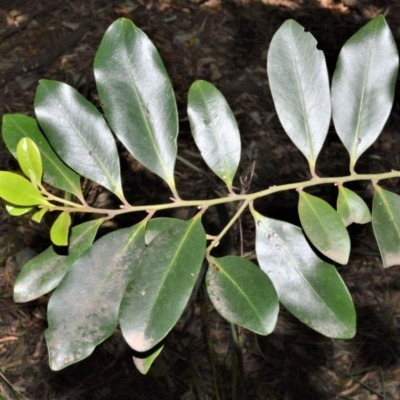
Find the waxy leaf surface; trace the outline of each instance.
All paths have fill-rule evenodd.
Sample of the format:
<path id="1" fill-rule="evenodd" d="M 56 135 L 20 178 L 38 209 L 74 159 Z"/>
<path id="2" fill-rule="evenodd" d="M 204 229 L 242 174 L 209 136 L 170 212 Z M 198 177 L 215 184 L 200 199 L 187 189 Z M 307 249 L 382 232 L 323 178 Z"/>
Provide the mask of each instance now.
<path id="1" fill-rule="evenodd" d="M 69 230 L 71 223 L 71 218 L 70 214 L 66 212 L 61 212 L 53 224 L 50 230 L 50 236 L 52 243 L 58 246 L 64 246 L 68 245 Z"/>
<path id="2" fill-rule="evenodd" d="M 45 334 L 50 356 L 50 365 L 53 370 L 59 370 L 89 356 L 97 345 L 102 342 L 113 333 L 118 323 L 118 311 L 125 288 L 139 257 L 145 246 L 144 241 L 144 224 L 139 224 L 132 227 L 115 231 L 102 237 L 74 263 L 51 297 L 48 306 L 48 321 L 49 327 Z"/>
<path id="3" fill-rule="evenodd" d="M 295 316 L 301 321 L 315 330 L 329 337 L 336 338 L 352 338 L 356 331 L 356 316 L 354 306 L 350 295 L 343 281 L 333 265 L 328 264 L 317 257 L 306 240 L 300 228 L 288 223 L 265 217 L 256 212 L 252 212 L 256 222 L 256 248 L 257 258 L 262 269 L 270 278 L 277 292 L 280 302 Z"/>
<path id="4" fill-rule="evenodd" d="M 25 214 L 26 213 L 27 213 L 33 209 L 32 207 L 26 207 L 16 206 L 9 203 L 5 206 L 7 212 L 11 215 L 14 216 L 20 216 Z"/>
<path id="5" fill-rule="evenodd" d="M 330 206 L 327 202 L 319 198 L 306 193 L 303 190 L 299 195 L 299 199 L 298 210 L 301 223 L 303 229 L 310 240 L 317 249 L 326 256 L 341 264 L 347 264 L 349 257 L 351 244 L 349 235 L 339 215 L 334 208 Z"/>
<path id="6" fill-rule="evenodd" d="M 187 303 L 200 271 L 205 252 L 206 238 L 199 216 L 180 225 L 175 224 L 169 229 L 165 230 L 154 238 L 146 248 L 141 257 L 128 285 L 120 308 L 120 324 L 123 335 L 128 344 L 136 351 L 143 352 L 150 350 L 164 338 L 179 319 Z"/>
<path id="7" fill-rule="evenodd" d="M 389 191 L 385 190 L 378 186 L 375 186 L 375 192 L 373 200 L 372 215 L 372 224 L 375 237 L 379 247 L 383 264 L 385 268 L 400 264 L 400 196 Z"/>
<path id="8" fill-rule="evenodd" d="M 209 266 L 206 277 L 206 281 L 208 294 L 215 308 L 225 319 L 231 323 L 242 326 L 256 333 L 263 335 L 267 335 L 273 331 L 276 323 L 279 309 L 279 305 L 276 292 L 268 276 L 254 264 L 244 258 L 236 256 L 228 256 L 220 258 L 210 258 Z"/>
<path id="9" fill-rule="evenodd" d="M 32 174 L 36 183 L 41 183 L 42 174 L 43 170 L 41 157 L 40 152 L 38 148 L 32 139 L 25 137 L 18 142 L 17 149 L 17 158 L 21 169 L 29 179 Z"/>
<path id="10" fill-rule="evenodd" d="M 122 199 L 123 197 L 121 185 L 119 158 L 114 138 L 103 117 L 93 104 L 86 100 L 82 95 L 69 85 L 55 81 L 41 80 L 35 96 L 35 113 L 40 124 L 53 148 L 65 163 L 81 175 L 105 187 Z"/>
<path id="11" fill-rule="evenodd" d="M 304 28 L 293 20 L 287 20 L 275 34 L 270 44 L 267 61 L 267 67 L 269 83 L 275 107 L 281 123 L 289 137 L 308 160 L 312 174 L 315 175 L 315 163 L 327 135 L 331 114 L 331 107 L 328 74 L 324 54 L 316 48 L 317 43 L 314 37 L 309 33 L 304 32 Z"/>
<path id="12" fill-rule="evenodd" d="M 104 113 L 114 133 L 134 157 L 147 168 L 165 180 L 171 188 L 175 188 L 174 177 L 174 170 L 177 148 L 176 142 L 178 131 L 178 114 L 173 89 L 162 61 L 156 49 L 148 37 L 129 20 L 122 18 L 114 22 L 105 33 L 95 58 L 94 65 L 95 78 Z"/>
<path id="13" fill-rule="evenodd" d="M 19 141 L 25 137 L 32 139 L 40 150 L 43 166 L 43 180 L 50 185 L 73 194 L 79 198 L 82 196 L 80 184 L 80 176 L 64 164 L 51 147 L 39 128 L 35 119 L 21 114 L 15 114 L 11 115 L 3 115 L 2 133 L 4 141 L 9 151 L 17 158 L 17 148 Z"/>
<path id="14" fill-rule="evenodd" d="M 347 226 L 353 223 L 363 224 L 367 223 L 371 221 L 371 214 L 368 207 L 364 201 L 359 195 L 352 191 L 340 185 L 339 189 L 339 193 L 337 201 L 337 211 L 341 218 L 345 226 Z"/>
<path id="15" fill-rule="evenodd" d="M 195 141 L 205 161 L 212 171 L 222 179 L 229 188 L 232 188 L 232 183 L 240 161 L 241 148 L 240 135 L 236 120 L 232 112 L 223 95 L 212 84 L 205 81 L 198 80 L 192 84 L 188 96 L 188 114 L 192 133 Z"/>
<path id="16" fill-rule="evenodd" d="M 394 38 L 382 15 L 378 15 L 349 39 L 342 48 L 332 80 L 332 116 L 337 133 L 350 155 L 350 167 L 352 171 L 358 158 L 378 137 L 389 115 L 393 103 L 396 80 L 398 69 L 398 53 Z"/>
<path id="17" fill-rule="evenodd" d="M 31 206 L 43 204 L 48 205 L 47 201 L 33 184 L 25 178 L 15 173 L 4 171 L 0 171 L 0 197 L 8 202 L 18 206 Z"/>
<path id="18" fill-rule="evenodd" d="M 61 255 L 57 254 L 52 245 L 43 252 L 32 259 L 24 265 L 14 285 L 14 301 L 19 302 L 27 302 L 38 298 L 56 288 L 71 266 L 92 244 L 98 229 L 101 224 L 102 220 L 98 220 L 90 221 L 76 226 L 71 229 L 71 233 L 68 250 L 68 255 Z"/>

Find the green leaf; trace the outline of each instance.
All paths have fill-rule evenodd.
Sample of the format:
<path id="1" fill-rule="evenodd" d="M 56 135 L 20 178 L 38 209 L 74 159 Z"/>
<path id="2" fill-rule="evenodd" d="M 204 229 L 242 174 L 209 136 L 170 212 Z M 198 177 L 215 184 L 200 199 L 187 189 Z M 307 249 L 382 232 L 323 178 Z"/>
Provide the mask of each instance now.
<path id="1" fill-rule="evenodd" d="M 52 186 L 73 194 L 79 198 L 83 198 L 80 185 L 80 177 L 63 163 L 53 150 L 40 130 L 35 119 L 29 117 L 21 114 L 3 115 L 2 135 L 5 143 L 9 151 L 17 158 L 17 148 L 19 141 L 25 137 L 28 137 L 34 141 L 40 151 L 43 164 L 43 180 Z"/>
<path id="2" fill-rule="evenodd" d="M 190 88 L 188 96 L 188 114 L 192 132 L 195 141 L 205 161 L 212 171 L 221 178 L 230 190 L 232 187 L 232 183 L 240 161 L 241 148 L 240 135 L 236 120 L 234 115 L 221 92 L 210 83 L 200 80 L 194 82 Z"/>
<path id="3" fill-rule="evenodd" d="M 14 301 L 19 302 L 27 302 L 38 298 L 56 288 L 71 266 L 92 244 L 99 228 L 103 220 L 98 218 L 97 220 L 87 222 L 76 226 L 71 229 L 71 233 L 67 256 L 57 254 L 52 246 L 32 259 L 24 265 L 15 283 L 14 290 Z"/>
<path id="4" fill-rule="evenodd" d="M 14 216 L 19 216 L 23 215 L 27 213 L 33 209 L 32 207 L 24 207 L 16 206 L 12 204 L 8 203 L 5 207 L 7 212 L 11 215 Z"/>
<path id="5" fill-rule="evenodd" d="M 162 217 L 160 218 L 154 218 L 149 221 L 146 227 L 145 241 L 146 245 L 147 245 L 156 237 L 163 232 L 169 229 L 176 227 L 186 227 L 186 222 L 182 220 L 173 218 L 168 218 Z"/>
<path id="6" fill-rule="evenodd" d="M 298 210 L 301 224 L 306 234 L 314 246 L 324 255 L 341 264 L 347 264 L 349 257 L 351 245 L 349 235 L 339 215 L 334 208 L 329 205 L 326 201 L 301 191 L 299 195 L 299 199 Z"/>
<path id="7" fill-rule="evenodd" d="M 362 198 L 354 192 L 346 188 L 341 185 L 339 188 L 339 193 L 337 201 L 337 211 L 341 218 L 345 226 L 347 226 L 353 223 L 365 224 L 371 221 L 371 214 L 366 204 Z"/>
<path id="8" fill-rule="evenodd" d="M 67 212 L 62 212 L 57 218 L 53 224 L 50 230 L 50 236 L 52 243 L 58 246 L 64 246 L 68 245 L 69 228 L 71 224 L 71 215 Z"/>
<path id="9" fill-rule="evenodd" d="M 270 44 L 267 61 L 267 67 L 269 83 L 276 110 L 284 129 L 296 146 L 304 155 L 309 162 L 311 173 L 315 176 L 315 164 L 327 134 L 331 115 L 331 107 L 328 74 L 324 54 L 316 48 L 317 43 L 314 37 L 309 33 L 304 32 L 304 28 L 293 20 L 287 20 L 275 34 Z"/>
<path id="10" fill-rule="evenodd" d="M 336 338 L 350 338 L 354 336 L 356 331 L 356 316 L 354 306 L 350 295 L 343 281 L 333 265 L 327 264 L 317 257 L 306 240 L 300 228 L 285 222 L 267 218 L 254 211 L 253 215 L 256 222 L 256 253 L 261 268 L 270 278 L 278 294 L 279 300 L 289 311 L 301 321 L 315 330 L 329 337 Z"/>
<path id="11" fill-rule="evenodd" d="M 123 200 L 118 152 L 114 138 L 104 119 L 98 110 L 75 89 L 66 84 L 48 80 L 41 80 L 35 96 L 35 111 L 39 122 L 53 148 L 64 162 L 81 175 L 105 187 Z"/>
<path id="12" fill-rule="evenodd" d="M 43 207 L 45 208 L 42 208 L 38 211 L 33 214 L 31 219 L 36 222 L 39 223 L 40 223 L 43 217 L 49 210 L 50 209 Z"/>
<path id="13" fill-rule="evenodd" d="M 264 273 L 255 265 L 249 261 L 237 256 L 228 256 L 221 258 L 214 258 L 210 257 L 208 271 L 206 277 L 207 290 L 210 298 L 215 308 L 225 319 L 231 323 L 242 326 L 256 333 L 263 335 L 267 335 L 273 331 L 276 323 L 279 309 L 279 305 L 276 292 L 268 276 Z"/>
<path id="14" fill-rule="evenodd" d="M 50 205 L 47 201 L 32 183 L 23 177 L 15 173 L 4 171 L 0 171 L 0 195 L 4 200 L 17 206 L 32 206 L 41 204 Z"/>
<path id="15" fill-rule="evenodd" d="M 378 137 L 389 115 L 393 103 L 398 67 L 398 53 L 394 38 L 382 15 L 378 15 L 362 28 L 346 42 L 341 51 L 332 80 L 332 116 L 337 133 L 350 155 L 350 168 L 352 172 L 358 158 Z"/>
<path id="16" fill-rule="evenodd" d="M 118 322 L 118 312 L 123 294 L 128 280 L 136 267 L 137 261 L 145 246 L 144 241 L 144 230 L 145 224 L 141 223 L 131 227 L 115 231 L 102 237 L 74 263 L 51 297 L 48 307 L 48 321 L 49 327 L 45 334 L 50 356 L 50 365 L 53 370 L 59 370 L 89 356 L 97 345 L 113 334 Z"/>
<path id="17" fill-rule="evenodd" d="M 163 346 L 161 346 L 161 347 L 148 356 L 144 358 L 133 357 L 133 360 L 136 367 L 143 375 L 147 374 L 151 366 L 154 361 L 162 351 L 163 350 Z"/>
<path id="18" fill-rule="evenodd" d="M 385 268 L 400 264 L 400 196 L 384 189 L 375 184 L 375 192 L 373 200 L 372 213 L 372 224 L 375 237 L 379 247 L 383 264 Z"/>
<path id="19" fill-rule="evenodd" d="M 178 117 L 176 104 L 173 89 L 162 61 L 156 49 L 148 37 L 129 20 L 122 18 L 114 22 L 105 33 L 95 58 L 94 65 L 94 70 L 97 87 L 107 121 L 118 138 L 140 163 L 166 181 L 173 191 L 175 187 L 174 178 L 174 169 L 177 151 Z"/>
<path id="20" fill-rule="evenodd" d="M 25 175 L 29 178 L 32 174 L 35 181 L 34 183 L 31 178 L 33 184 L 41 183 L 42 175 L 43 170 L 41 157 L 40 152 L 38 148 L 32 139 L 25 137 L 20 140 L 17 146 L 17 159 L 20 166 Z"/>
<path id="21" fill-rule="evenodd" d="M 127 287 L 120 309 L 120 324 L 123 335 L 128 344 L 136 351 L 143 352 L 150 350 L 164 338 L 179 319 L 187 303 L 200 271 L 205 251 L 206 239 L 205 233 L 201 224 L 200 215 L 182 225 L 173 224 L 171 228 L 164 231 L 154 238 L 146 248 L 142 255 Z"/>

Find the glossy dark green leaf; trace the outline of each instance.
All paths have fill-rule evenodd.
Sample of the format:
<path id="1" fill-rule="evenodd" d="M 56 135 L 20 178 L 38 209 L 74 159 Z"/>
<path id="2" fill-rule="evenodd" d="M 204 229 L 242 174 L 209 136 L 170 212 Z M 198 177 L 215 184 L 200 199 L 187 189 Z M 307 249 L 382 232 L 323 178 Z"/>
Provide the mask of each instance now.
<path id="1" fill-rule="evenodd" d="M 25 137 L 20 140 L 17 146 L 17 158 L 21 169 L 28 178 L 34 183 L 41 183 L 42 175 L 43 170 L 41 157 L 40 152 L 38 148 L 32 139 Z M 34 180 L 34 182 L 32 181 L 31 176 Z"/>
<path id="2" fill-rule="evenodd" d="M 69 229 L 72 221 L 69 212 L 61 212 L 53 224 L 50 230 L 50 236 L 52 243 L 58 246 L 64 246 L 68 245 Z"/>
<path id="3" fill-rule="evenodd" d="M 120 309 L 120 324 L 123 335 L 128 344 L 137 351 L 142 352 L 150 350 L 164 338 L 179 319 L 187 303 L 200 271 L 205 252 L 206 238 L 201 222 L 200 215 L 182 225 L 175 224 L 169 229 L 165 230 L 154 238 L 146 248 L 142 255 L 127 287 Z"/>
<path id="4" fill-rule="evenodd" d="M 400 196 L 384 189 L 376 185 L 372 209 L 372 224 L 375 237 L 379 247 L 383 264 L 385 268 L 396 265 L 400 265 Z"/>
<path id="5" fill-rule="evenodd" d="M 23 177 L 15 173 L 4 171 L 0 171 L 0 197 L 8 202 L 18 206 L 31 206 L 43 204 L 44 205 L 49 205 L 48 201 L 44 198 L 35 186 L 29 181 Z"/>
<path id="6" fill-rule="evenodd" d="M 364 201 L 359 195 L 352 191 L 342 186 L 339 186 L 339 193 L 337 201 L 337 211 L 341 218 L 345 226 L 347 226 L 353 223 L 363 224 L 367 223 L 371 221 L 371 214 L 368 207 Z"/>
<path id="7" fill-rule="evenodd" d="M 299 195 L 299 199 L 298 210 L 301 224 L 307 236 L 316 248 L 324 255 L 341 264 L 347 264 L 349 257 L 351 245 L 349 235 L 339 215 L 334 208 L 329 205 L 326 201 L 301 191 Z"/>
<path id="8" fill-rule="evenodd" d="M 164 179 L 174 191 L 175 186 L 174 179 L 174 170 L 177 148 L 178 120 L 177 109 L 173 89 L 162 61 L 156 49 L 148 37 L 129 20 L 122 18 L 114 22 L 105 33 L 95 58 L 94 69 L 97 86 L 104 113 L 113 131 L 118 138 L 141 164 Z"/>
<path id="9" fill-rule="evenodd" d="M 265 217 L 256 212 L 252 212 L 256 222 L 256 253 L 261 268 L 270 278 L 277 292 L 280 301 L 294 316 L 313 329 L 329 337 L 338 338 L 352 338 L 356 331 L 356 316 L 354 306 L 350 295 L 343 281 L 333 265 L 324 262 L 317 257 L 306 240 L 300 228 L 288 223 Z"/>
<path id="10" fill-rule="evenodd" d="M 309 163 L 312 174 L 314 175 L 316 161 L 327 134 L 331 115 L 331 106 L 328 74 L 324 54 L 316 48 L 317 42 L 309 32 L 304 32 L 304 28 L 293 20 L 287 20 L 275 34 L 270 44 L 267 61 L 267 67 L 269 83 L 278 116 L 286 132 L 296 146 L 304 155 Z"/>
<path id="11" fill-rule="evenodd" d="M 51 297 L 48 307 L 48 321 L 49 327 L 45 334 L 50 356 L 50 365 L 53 370 L 59 370 L 89 356 L 97 345 L 102 342 L 113 333 L 118 323 L 118 311 L 125 288 L 139 257 L 145 246 L 144 239 L 144 230 L 145 224 L 141 223 L 132 227 L 115 231 L 102 237 L 74 263 Z"/>
<path id="12" fill-rule="evenodd" d="M 241 257 L 235 256 L 227 256 L 222 258 L 210 258 L 209 262 L 209 266 L 206 277 L 207 290 L 210 298 L 215 308 L 221 315 L 224 318 L 231 323 L 242 326 L 259 334 L 266 335 L 270 333 L 274 330 L 277 319 L 279 308 L 278 298 L 272 283 L 266 274 L 259 269 L 256 265 Z"/>
<path id="13" fill-rule="evenodd" d="M 16 206 L 9 203 L 5 206 L 7 212 L 11 215 L 14 216 L 19 216 L 23 215 L 27 213 L 33 209 L 32 207 L 28 207 Z"/>
<path id="14" fill-rule="evenodd" d="M 185 227 L 186 225 L 185 221 L 179 219 L 162 217 L 160 218 L 154 218 L 149 221 L 146 227 L 145 241 L 146 245 L 147 245 L 156 237 L 163 232 L 169 229 L 173 229 L 175 227 Z"/>
<path id="15" fill-rule="evenodd" d="M 71 233 L 68 250 L 68 255 L 59 255 L 52 246 L 32 259 L 24 265 L 15 283 L 14 290 L 14 301 L 19 302 L 27 302 L 38 298 L 56 288 L 71 266 L 92 244 L 98 230 L 102 222 L 102 218 L 97 220 L 91 221 L 76 226 L 71 229 Z"/>
<path id="16" fill-rule="evenodd" d="M 232 183 L 240 161 L 241 149 L 240 135 L 237 123 L 233 113 L 221 92 L 210 83 L 202 80 L 198 80 L 193 83 L 189 91 L 188 98 L 188 114 L 192 133 L 195 141 L 205 161 L 212 171 L 221 178 L 230 189 L 232 188 Z"/>
<path id="17" fill-rule="evenodd" d="M 34 141 L 40 151 L 43 164 L 43 180 L 54 187 L 71 193 L 80 198 L 82 197 L 79 175 L 66 166 L 56 154 L 53 150 L 40 130 L 35 119 L 21 114 L 6 115 L 3 118 L 2 133 L 4 141 L 9 151 L 17 158 L 17 147 L 20 140 L 25 137 L 28 137 Z"/>
<path id="18" fill-rule="evenodd" d="M 332 81 L 332 116 L 337 133 L 350 155 L 350 169 L 353 170 L 358 158 L 378 137 L 389 115 L 393 103 L 396 80 L 398 69 L 398 54 L 396 44 L 392 34 L 382 15 L 378 15 L 362 28 L 346 42 L 341 51 Z"/>
<path id="19" fill-rule="evenodd" d="M 39 122 L 53 148 L 64 162 L 81 175 L 105 187 L 122 199 L 123 199 L 121 183 L 119 159 L 115 141 L 112 134 L 103 117 L 93 104 L 86 100 L 82 95 L 69 85 L 55 81 L 41 80 L 35 96 L 35 112 Z"/>
<path id="20" fill-rule="evenodd" d="M 144 358 L 133 357 L 133 360 L 136 367 L 143 375 L 147 374 L 150 369 L 151 366 L 154 361 L 162 351 L 163 350 L 163 346 L 160 347 L 160 348 L 155 351 L 155 352 Z"/>

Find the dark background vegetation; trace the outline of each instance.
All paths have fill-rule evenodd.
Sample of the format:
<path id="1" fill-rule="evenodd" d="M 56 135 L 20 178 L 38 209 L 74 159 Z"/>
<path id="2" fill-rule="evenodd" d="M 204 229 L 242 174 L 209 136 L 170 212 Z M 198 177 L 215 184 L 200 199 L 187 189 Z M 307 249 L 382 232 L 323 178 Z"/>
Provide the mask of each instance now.
<path id="1" fill-rule="evenodd" d="M 162 354 L 155 362 L 147 376 L 140 375 L 133 366 L 132 352 L 124 343 L 119 332 L 99 346 L 88 359 L 57 373 L 50 371 L 43 333 L 46 327 L 47 296 L 27 304 L 17 304 L 12 301 L 12 287 L 19 270 L 27 258 L 49 246 L 48 230 L 25 218 L 12 218 L 1 210 L 0 239 L 0 379 L 6 378 L 21 396 L 30 400 L 175 399 L 286 399 L 355 399 L 400 399 L 399 382 L 400 285 L 399 266 L 384 271 L 370 225 L 350 228 L 353 247 L 349 264 L 338 268 L 353 297 L 358 312 L 358 333 L 353 340 L 330 340 L 308 329 L 282 309 L 275 332 L 267 337 L 261 337 L 240 329 L 232 333 L 230 325 L 217 315 L 201 289 L 196 301 L 190 304 L 182 319 L 168 337 Z M 395 0 L 356 0 L 350 1 L 322 0 L 87 0 L 0 0 L 0 113 L 21 113 L 33 115 L 33 99 L 38 80 L 42 78 L 59 80 L 73 85 L 92 101 L 98 104 L 92 69 L 93 58 L 102 36 L 109 25 L 120 16 L 129 18 L 150 37 L 159 50 L 169 72 L 176 94 L 180 119 L 179 154 L 207 172 L 191 138 L 186 111 L 186 96 L 191 83 L 197 79 L 205 79 L 214 83 L 226 96 L 237 118 L 242 133 L 243 153 L 239 176 L 248 177 L 255 161 L 251 191 L 277 184 L 309 179 L 306 162 L 284 133 L 276 116 L 269 92 L 265 64 L 268 47 L 273 34 L 286 19 L 294 18 L 316 37 L 320 49 L 324 51 L 331 75 L 341 46 L 348 38 L 379 12 L 385 15 L 396 40 L 400 40 L 400 4 Z M 399 105 L 396 99 L 392 114 L 380 138 L 363 156 L 357 172 L 378 172 L 399 168 Z M 125 188 L 131 201 L 138 203 L 167 201 L 170 194 L 160 181 L 120 149 Z M 318 172 L 322 175 L 343 175 L 348 173 L 348 157 L 331 127 L 324 149 L 319 159 Z M 178 163 L 176 173 L 178 189 L 183 199 L 213 197 L 213 187 L 206 178 Z M 256 208 L 268 216 L 296 223 L 296 193 L 289 192 L 257 202 Z M 242 217 L 243 240 L 236 226 L 221 251 L 239 253 L 241 248 L 251 259 L 254 249 L 254 236 L 251 218 L 247 215 Z M 18 166 L 0 143 L 0 169 L 14 170 Z M 210 234 L 219 229 L 221 211 L 205 220 Z M 354 187 L 370 204 L 373 192 L 368 182 Z M 335 188 L 323 187 L 313 191 L 334 204 Z M 385 187 L 398 193 L 398 181 L 385 182 Z M 131 224 L 125 217 L 109 228 Z M 108 201 L 107 194 L 99 191 L 98 202 Z M 186 218 L 185 210 L 172 216 Z"/>

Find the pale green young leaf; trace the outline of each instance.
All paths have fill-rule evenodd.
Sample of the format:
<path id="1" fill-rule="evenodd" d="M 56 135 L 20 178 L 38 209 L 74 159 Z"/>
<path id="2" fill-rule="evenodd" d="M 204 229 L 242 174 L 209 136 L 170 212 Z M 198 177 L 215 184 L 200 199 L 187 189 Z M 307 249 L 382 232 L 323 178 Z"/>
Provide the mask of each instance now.
<path id="1" fill-rule="evenodd" d="M 97 51 L 94 63 L 94 70 L 97 87 L 106 118 L 116 136 L 141 164 L 165 180 L 173 191 L 175 187 L 174 178 L 174 169 L 177 151 L 178 117 L 176 103 L 171 83 L 162 61 L 156 49 L 148 37 L 129 20 L 121 17 L 111 25 L 105 34 Z"/>
<path id="2" fill-rule="evenodd" d="M 279 300 L 291 313 L 308 326 L 326 336 L 334 338 L 352 338 L 356 332 L 356 313 L 351 297 L 343 281 L 333 265 L 327 263 L 318 258 L 309 245 L 300 228 L 288 223 L 265 217 L 254 211 L 253 215 L 256 222 L 256 254 L 261 268 L 270 278 L 278 294 Z"/>
<path id="3" fill-rule="evenodd" d="M 75 226 L 71 230 L 68 251 L 68 255 L 57 254 L 52 245 L 43 252 L 32 259 L 24 265 L 14 285 L 14 301 L 19 302 L 27 302 L 38 298 L 56 288 L 71 266 L 92 244 L 99 228 L 103 220 L 99 219 L 91 221 Z"/>
<path id="4" fill-rule="evenodd" d="M 267 60 L 267 69 L 270 88 L 277 113 L 283 128 L 299 150 L 303 153 L 309 163 L 312 175 L 315 175 L 315 166 L 317 158 L 327 135 L 331 114 L 331 106 L 328 73 L 324 54 L 316 48 L 317 43 L 314 37 L 295 21 L 288 19 L 275 34 L 270 44 Z"/>
<path id="5" fill-rule="evenodd" d="M 338 62 L 332 78 L 332 116 L 337 133 L 350 155 L 350 169 L 353 171 L 358 158 L 378 137 L 388 117 L 393 104 L 394 94 L 398 69 L 398 52 L 394 38 L 383 16 L 378 15 L 363 27 L 347 41 L 340 52 Z"/>
<path id="6" fill-rule="evenodd" d="M 17 146 L 17 159 L 21 169 L 28 178 L 29 178 L 32 173 L 36 183 L 41 183 L 42 176 L 43 170 L 41 157 L 40 152 L 38 148 L 32 139 L 25 137 L 20 140 Z"/>
<path id="7" fill-rule="evenodd" d="M 227 256 L 220 258 L 209 258 L 209 266 L 206 277 L 207 291 L 210 298 L 215 308 L 221 315 L 225 319 L 231 323 L 242 326 L 254 332 L 265 336 L 274 330 L 277 319 L 279 308 L 278 297 L 271 281 L 265 273 L 261 271 L 259 267 L 244 258 L 236 256 Z"/>
<path id="8" fill-rule="evenodd" d="M 35 112 L 40 125 L 54 150 L 66 164 L 81 175 L 105 187 L 122 199 L 123 199 L 120 171 L 119 158 L 115 141 L 111 132 L 103 117 L 93 104 L 84 98 L 78 91 L 66 84 L 48 80 L 41 80 L 36 92 L 35 101 Z"/>
<path id="9" fill-rule="evenodd" d="M 0 197 L 16 206 L 31 206 L 43 204 L 44 205 L 49 205 L 48 201 L 44 198 L 36 187 L 29 181 L 25 178 L 15 173 L 4 171 L 0 171 Z"/>
<path id="10" fill-rule="evenodd" d="M 200 271 L 205 252 L 206 236 L 199 216 L 180 225 L 173 223 L 171 228 L 163 231 L 150 242 L 141 256 L 128 285 L 121 305 L 119 318 L 122 334 L 129 345 L 136 351 L 143 352 L 150 350 L 164 338 L 177 322 L 187 303 Z"/>
<path id="11" fill-rule="evenodd" d="M 376 185 L 372 209 L 372 224 L 375 237 L 379 247 L 383 264 L 385 268 L 396 265 L 400 265 L 400 196 L 396 194 L 381 188 L 380 186 Z"/>
<path id="12" fill-rule="evenodd" d="M 43 180 L 52 186 L 73 194 L 79 198 L 82 198 L 79 175 L 66 166 L 56 154 L 40 130 L 35 119 L 21 114 L 7 114 L 3 116 L 2 133 L 4 141 L 8 149 L 15 158 L 17 158 L 17 148 L 19 141 L 25 137 L 32 139 L 40 150 L 43 166 Z"/>
<path id="13" fill-rule="evenodd" d="M 15 216 L 19 216 L 23 215 L 27 213 L 33 209 L 33 207 L 24 207 L 18 206 L 8 203 L 5 206 L 6 210 L 10 215 Z"/>
<path id="14" fill-rule="evenodd" d="M 329 205 L 326 201 L 301 191 L 299 195 L 299 199 L 298 210 L 301 223 L 303 229 L 313 245 L 323 254 L 333 260 L 341 264 L 347 264 L 349 257 L 351 245 L 349 235 L 339 215 L 334 208 Z"/>
<path id="15" fill-rule="evenodd" d="M 347 226 L 353 223 L 363 224 L 367 223 L 371 221 L 371 214 L 368 207 L 364 201 L 359 195 L 352 191 L 346 188 L 341 185 L 339 188 L 339 193 L 337 201 L 337 211 L 343 222 L 345 226 Z"/>
<path id="16" fill-rule="evenodd" d="M 53 224 L 50 230 L 50 236 L 52 243 L 58 246 L 68 246 L 69 229 L 71 224 L 71 215 L 67 212 L 61 212 Z"/>
<path id="17" fill-rule="evenodd" d="M 133 360 L 136 367 L 139 371 L 141 373 L 144 375 L 148 373 L 152 364 L 162 351 L 163 350 L 163 346 L 162 346 L 148 356 L 144 358 L 133 357 Z"/>
<path id="18" fill-rule="evenodd" d="M 188 114 L 192 133 L 197 146 L 200 150 L 202 156 L 209 167 L 219 178 L 223 180 L 230 190 L 240 161 L 241 149 L 240 135 L 237 123 L 233 113 L 221 92 L 210 83 L 202 80 L 197 80 L 191 85 L 188 96 Z"/>
<path id="19" fill-rule="evenodd" d="M 48 304 L 48 321 L 49 327 L 45 334 L 50 356 L 50 365 L 53 370 L 59 370 L 69 365 L 77 362 L 87 357 L 92 353 L 96 346 L 112 335 L 118 323 L 118 312 L 123 294 L 127 283 L 136 267 L 137 261 L 145 247 L 144 238 L 144 232 L 145 224 L 141 223 L 132 227 L 118 230 L 104 236 L 94 243 L 80 258 L 76 260 L 54 292 Z"/>
<path id="20" fill-rule="evenodd" d="M 38 223 L 40 223 L 43 217 L 49 210 L 48 208 L 44 207 L 38 211 L 33 214 L 31 218 L 34 221 Z"/>

